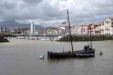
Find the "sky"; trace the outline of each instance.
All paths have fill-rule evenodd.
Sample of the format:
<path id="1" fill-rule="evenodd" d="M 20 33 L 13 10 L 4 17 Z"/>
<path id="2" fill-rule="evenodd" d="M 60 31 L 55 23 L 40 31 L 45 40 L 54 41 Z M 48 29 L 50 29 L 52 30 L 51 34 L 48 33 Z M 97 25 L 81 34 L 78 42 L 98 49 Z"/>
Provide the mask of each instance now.
<path id="1" fill-rule="evenodd" d="M 92 23 L 101 23 L 107 17 L 113 17 L 113 0 L 0 0 L 0 21 L 8 21 L 13 20 L 20 23 L 28 23 L 32 21 L 36 24 L 46 26 L 57 26 L 61 25 L 61 23 L 67 20 L 67 17 L 66 10 L 69 9 L 70 19 L 71 25 L 85 24 Z"/>

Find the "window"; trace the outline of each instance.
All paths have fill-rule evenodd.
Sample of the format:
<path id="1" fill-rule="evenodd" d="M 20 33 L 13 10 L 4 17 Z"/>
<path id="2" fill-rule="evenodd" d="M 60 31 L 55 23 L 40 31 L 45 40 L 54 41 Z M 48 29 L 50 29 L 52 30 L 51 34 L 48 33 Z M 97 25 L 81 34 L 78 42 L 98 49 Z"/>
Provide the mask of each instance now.
<path id="1" fill-rule="evenodd" d="M 105 22 L 108 24 L 111 22 L 107 21 Z"/>

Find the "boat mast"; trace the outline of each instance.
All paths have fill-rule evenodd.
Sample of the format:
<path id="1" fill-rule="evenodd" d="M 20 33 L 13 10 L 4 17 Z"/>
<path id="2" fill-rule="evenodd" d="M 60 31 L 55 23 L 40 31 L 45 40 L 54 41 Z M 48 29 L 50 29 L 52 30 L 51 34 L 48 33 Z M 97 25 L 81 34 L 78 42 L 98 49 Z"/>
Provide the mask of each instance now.
<path id="1" fill-rule="evenodd" d="M 73 39 L 71 33 L 71 28 L 70 24 L 69 15 L 68 8 L 67 11 L 67 15 L 69 27 L 69 33 L 71 44 L 72 52 L 73 54 Z"/>
<path id="2" fill-rule="evenodd" d="M 92 49 L 92 41 L 91 38 L 92 40 L 91 35 L 91 28 L 92 24 L 90 24 L 90 45 Z"/>

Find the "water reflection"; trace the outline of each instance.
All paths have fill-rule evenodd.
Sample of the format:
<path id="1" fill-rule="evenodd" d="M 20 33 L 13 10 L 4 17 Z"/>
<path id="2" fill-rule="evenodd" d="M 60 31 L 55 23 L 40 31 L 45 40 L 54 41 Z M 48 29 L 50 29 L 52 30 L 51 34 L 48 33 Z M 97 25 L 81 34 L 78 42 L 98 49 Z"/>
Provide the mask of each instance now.
<path id="1" fill-rule="evenodd" d="M 86 60 L 93 59 L 95 57 L 84 58 L 79 57 L 75 58 L 56 58 L 58 59 L 54 58 L 50 58 L 46 59 L 49 61 L 47 62 L 51 64 L 54 63 L 59 63 L 63 62 L 72 61 L 78 60 L 78 61 L 82 60 Z"/>

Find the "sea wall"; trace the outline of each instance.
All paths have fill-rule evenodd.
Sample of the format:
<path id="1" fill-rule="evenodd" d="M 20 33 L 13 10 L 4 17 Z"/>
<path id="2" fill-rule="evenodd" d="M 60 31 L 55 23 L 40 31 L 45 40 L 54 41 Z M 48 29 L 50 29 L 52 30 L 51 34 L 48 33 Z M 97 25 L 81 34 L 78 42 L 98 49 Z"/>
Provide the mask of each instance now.
<path id="1" fill-rule="evenodd" d="M 94 41 L 100 41 L 109 40 L 113 40 L 113 35 L 90 35 L 92 36 L 88 35 L 72 35 L 72 40 L 75 41 L 91 41 L 89 40 Z M 58 40 L 56 41 L 66 42 L 70 41 L 70 39 L 69 35 L 67 36 L 65 36 Z"/>

